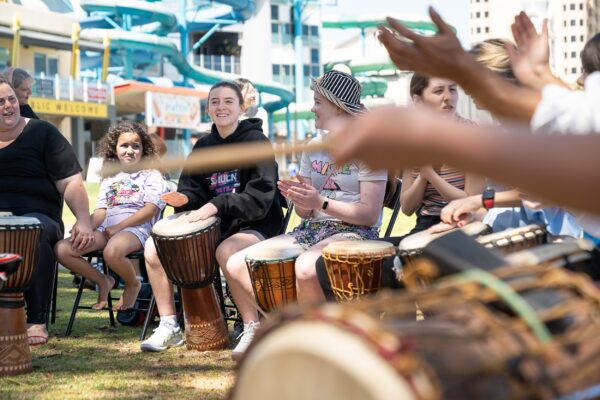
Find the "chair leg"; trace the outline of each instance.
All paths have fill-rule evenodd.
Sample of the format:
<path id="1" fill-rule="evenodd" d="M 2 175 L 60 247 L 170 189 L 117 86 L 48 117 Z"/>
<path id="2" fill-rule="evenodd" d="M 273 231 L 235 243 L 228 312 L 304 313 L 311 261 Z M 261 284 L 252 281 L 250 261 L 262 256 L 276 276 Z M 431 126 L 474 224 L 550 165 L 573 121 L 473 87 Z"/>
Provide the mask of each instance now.
<path id="1" fill-rule="evenodd" d="M 177 305 L 179 305 L 179 309 L 180 315 L 179 313 L 178 323 L 183 331 L 185 328 L 185 321 L 183 307 L 183 301 L 182 296 L 181 289 L 178 285 L 177 287 L 177 291 L 179 299 L 179 300 L 175 302 L 176 308 L 176 312 L 177 310 Z"/>
<path id="2" fill-rule="evenodd" d="M 108 295 L 107 299 L 107 303 L 109 314 L 110 324 L 113 329 L 116 325 L 115 322 L 114 311 L 113 313 L 112 297 L 110 289 Z M 104 260 L 99 258 L 99 262 L 101 262 L 102 268 L 104 274 L 107 275 L 109 274 L 108 269 Z"/>
<path id="3" fill-rule="evenodd" d="M 57 286 L 58 264 L 59 263 L 55 262 L 53 275 L 52 282 L 52 289 L 46 308 L 46 324 L 47 328 L 50 324 L 55 324 L 56 310 L 56 304 Z"/>
<path id="4" fill-rule="evenodd" d="M 58 263 L 55 263 L 55 267 L 53 283 L 53 287 L 51 305 L 51 313 L 50 324 L 54 324 L 56 319 L 57 303 L 57 296 L 58 274 Z"/>
<path id="5" fill-rule="evenodd" d="M 213 283 L 217 292 L 218 298 L 220 305 L 221 311 L 223 315 L 224 319 L 226 317 L 225 302 L 223 292 L 223 288 L 222 283 L 221 274 L 219 269 L 217 269 Z"/>
<path id="6" fill-rule="evenodd" d="M 140 336 L 140 340 L 142 341 L 145 339 L 150 321 L 152 320 L 152 316 L 154 311 L 156 307 L 156 301 L 154 296 L 152 293 L 150 300 L 148 308 L 147 313 Z"/>
<path id="7" fill-rule="evenodd" d="M 70 318 L 65 334 L 66 337 L 70 336 L 74 322 L 81 298 L 85 283 L 85 278 L 81 276 L 81 279 L 78 290 L 72 310 Z"/>

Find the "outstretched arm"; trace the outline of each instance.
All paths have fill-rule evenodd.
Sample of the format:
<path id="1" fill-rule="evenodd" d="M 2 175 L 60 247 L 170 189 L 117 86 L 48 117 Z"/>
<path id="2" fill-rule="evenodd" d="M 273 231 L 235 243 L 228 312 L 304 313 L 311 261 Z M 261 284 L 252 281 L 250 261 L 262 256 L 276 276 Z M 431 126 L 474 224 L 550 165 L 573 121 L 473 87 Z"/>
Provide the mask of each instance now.
<path id="1" fill-rule="evenodd" d="M 331 135 L 333 153 L 337 163 L 352 159 L 361 159 L 374 168 L 397 168 L 443 162 L 505 183 L 558 204 L 600 213 L 600 175 L 596 173 L 600 168 L 600 159 L 597 155 L 600 144 L 600 135 L 590 135 L 576 136 L 530 135 L 526 127 L 511 134 L 499 131 L 496 127 L 468 125 L 442 118 L 434 113 L 420 110 L 392 107 L 374 110 L 363 117 L 350 121 L 341 121 Z M 354 135 L 343 135 L 350 130 Z"/>

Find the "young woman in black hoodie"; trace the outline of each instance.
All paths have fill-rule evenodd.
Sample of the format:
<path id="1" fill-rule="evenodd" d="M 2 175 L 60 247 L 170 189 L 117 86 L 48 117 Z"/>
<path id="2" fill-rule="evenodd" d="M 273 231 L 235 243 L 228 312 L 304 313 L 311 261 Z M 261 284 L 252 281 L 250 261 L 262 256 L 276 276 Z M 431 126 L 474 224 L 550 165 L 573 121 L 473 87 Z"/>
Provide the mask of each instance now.
<path id="1" fill-rule="evenodd" d="M 283 224 L 283 217 L 277 190 L 277 166 L 274 159 L 252 167 L 231 169 L 200 174 L 195 174 L 185 169 L 181 175 L 177 191 L 160 196 L 162 200 L 175 207 L 177 212 L 194 210 L 189 217 L 190 222 L 203 220 L 216 215 L 221 219 L 221 241 L 216 250 L 216 260 L 223 269 L 227 280 L 231 281 L 225 266 L 230 256 L 247 247 L 278 234 Z M 228 82 L 221 82 L 214 85 L 209 92 L 207 111 L 213 122 L 211 133 L 199 139 L 194 146 L 194 150 L 215 146 L 268 140 L 261 131 L 262 121 L 257 118 L 238 120 L 243 111 L 243 96 L 238 86 Z M 146 242 L 145 251 L 146 267 L 161 318 L 159 326 L 151 337 L 141 344 L 141 349 L 145 351 L 161 351 L 183 343 L 183 336 L 176 319 L 172 287 L 158 258 L 154 244 L 151 238 Z"/>

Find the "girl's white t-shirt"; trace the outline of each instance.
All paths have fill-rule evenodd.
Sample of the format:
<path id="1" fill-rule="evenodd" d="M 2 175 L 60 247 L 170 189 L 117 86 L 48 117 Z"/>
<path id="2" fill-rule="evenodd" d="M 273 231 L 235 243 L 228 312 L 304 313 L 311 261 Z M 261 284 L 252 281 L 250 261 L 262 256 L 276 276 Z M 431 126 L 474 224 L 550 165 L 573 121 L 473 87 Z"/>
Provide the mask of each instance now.
<path id="1" fill-rule="evenodd" d="M 311 179 L 312 186 L 321 190 L 320 194 L 329 199 L 351 203 L 356 203 L 360 202 L 360 181 L 387 181 L 387 170 L 371 170 L 363 163 L 359 161 L 353 161 L 338 167 L 331 158 L 329 153 L 325 151 L 311 153 L 303 153 L 300 168 L 299 175 L 303 177 L 307 177 Z M 315 210 L 311 221 L 334 220 L 340 220 L 320 211 Z M 311 140 L 310 143 L 321 143 L 323 136 L 320 135 Z M 373 226 L 378 228 L 381 224 L 381 214 L 378 222 Z M 334 170 L 333 174 L 330 173 Z"/>

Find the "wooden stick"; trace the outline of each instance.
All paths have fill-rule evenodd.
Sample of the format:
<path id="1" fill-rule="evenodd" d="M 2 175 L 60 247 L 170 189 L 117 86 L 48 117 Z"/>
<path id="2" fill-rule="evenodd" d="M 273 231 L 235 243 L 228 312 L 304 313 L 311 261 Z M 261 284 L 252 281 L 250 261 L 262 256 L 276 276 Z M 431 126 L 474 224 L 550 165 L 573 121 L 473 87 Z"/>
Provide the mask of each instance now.
<path id="1" fill-rule="evenodd" d="M 109 177 L 121 171 L 131 172 L 148 169 L 174 170 L 184 168 L 194 173 L 217 171 L 227 168 L 244 167 L 254 165 L 259 162 L 270 160 L 277 156 L 305 152 L 314 152 L 331 149 L 328 140 L 318 143 L 309 143 L 304 142 L 275 145 L 269 142 L 255 142 L 209 147 L 193 151 L 187 159 L 179 158 L 173 158 L 161 160 L 145 160 L 130 166 L 125 166 L 118 164 L 106 166 L 106 171 Z"/>

